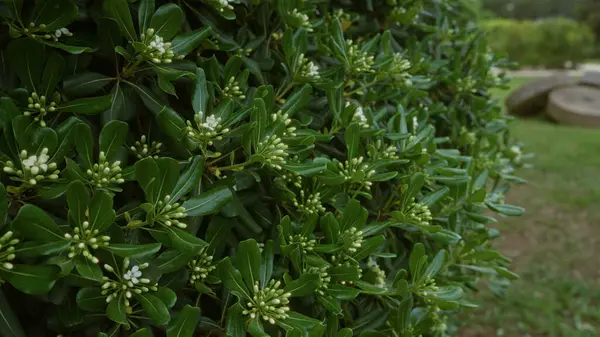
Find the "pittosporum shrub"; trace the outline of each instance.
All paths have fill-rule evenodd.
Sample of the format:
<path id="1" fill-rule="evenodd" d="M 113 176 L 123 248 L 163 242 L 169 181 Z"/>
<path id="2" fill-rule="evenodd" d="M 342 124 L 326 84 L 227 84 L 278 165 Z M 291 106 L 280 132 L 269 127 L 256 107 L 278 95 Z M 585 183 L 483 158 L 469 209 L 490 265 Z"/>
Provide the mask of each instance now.
<path id="1" fill-rule="evenodd" d="M 2 184 L 0 191 L 0 335 L 4 337 L 37 336 L 312 336 L 445 336 L 455 334 L 456 313 L 475 304 L 468 298 L 480 278 L 489 277 L 493 289 L 500 290 L 516 276 L 507 269 L 509 260 L 490 246 L 498 235 L 491 212 L 518 216 L 523 209 L 502 202 L 510 182 L 521 181 L 512 173 L 524 158 L 509 136 L 506 118 L 488 94 L 488 88 L 504 84 L 491 70 L 498 61 L 489 51 L 482 33 L 453 1 L 242 0 L 164 1 L 144 0 L 6 0 L 2 1 L 0 111 Z"/>

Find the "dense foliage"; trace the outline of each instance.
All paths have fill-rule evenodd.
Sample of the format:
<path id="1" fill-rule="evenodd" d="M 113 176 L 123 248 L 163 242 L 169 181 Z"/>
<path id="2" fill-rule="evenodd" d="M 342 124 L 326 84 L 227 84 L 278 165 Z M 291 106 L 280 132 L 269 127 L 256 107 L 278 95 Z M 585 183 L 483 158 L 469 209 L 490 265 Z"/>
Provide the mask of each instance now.
<path id="1" fill-rule="evenodd" d="M 523 66 L 531 66 L 551 68 L 563 68 L 567 64 L 575 66 L 589 59 L 594 54 L 594 34 L 588 26 L 567 18 L 556 18 L 531 21 L 520 21 L 508 19 L 494 19 L 483 21 L 482 25 L 488 33 L 489 43 L 492 50 L 498 53 L 506 53 L 511 61 L 517 62 Z"/>
<path id="2" fill-rule="evenodd" d="M 506 118 L 489 96 L 488 90 L 505 82 L 491 71 L 494 65 L 502 65 L 489 50 L 484 35 L 453 1 L 427 0 L 201 0 L 169 2 L 150 0 L 3 0 L 0 11 L 4 25 L 0 29 L 0 165 L 2 169 L 0 192 L 0 336 L 183 336 L 453 336 L 457 312 L 473 306 L 468 294 L 484 276 L 498 293 L 516 276 L 508 270 L 509 260 L 490 246 L 499 235 L 492 212 L 510 216 L 520 215 L 524 209 L 503 203 L 510 183 L 522 181 L 512 174 L 525 157 L 509 137 Z"/>
<path id="3" fill-rule="evenodd" d="M 470 0 L 473 1 L 481 1 L 484 9 L 500 17 L 518 19 L 536 19 L 554 17 L 573 17 L 574 8 L 583 0 Z"/>

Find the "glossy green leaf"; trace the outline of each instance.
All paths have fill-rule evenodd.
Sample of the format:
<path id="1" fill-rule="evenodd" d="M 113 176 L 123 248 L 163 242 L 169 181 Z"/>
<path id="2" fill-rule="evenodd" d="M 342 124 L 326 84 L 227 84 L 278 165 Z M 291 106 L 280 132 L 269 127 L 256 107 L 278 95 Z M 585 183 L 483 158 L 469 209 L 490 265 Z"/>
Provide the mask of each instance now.
<path id="1" fill-rule="evenodd" d="M 48 52 L 48 58 L 43 73 L 40 86 L 40 94 L 49 97 L 55 92 L 57 86 L 65 72 L 66 64 L 65 60 L 56 52 Z"/>
<path id="2" fill-rule="evenodd" d="M 57 111 L 68 112 L 85 115 L 93 115 L 98 114 L 110 108 L 112 104 L 113 95 L 107 95 L 96 97 L 75 99 L 62 104 L 57 107 Z"/>
<path id="3" fill-rule="evenodd" d="M 228 186 L 221 186 L 202 193 L 198 196 L 189 199 L 181 205 L 184 207 L 188 216 L 199 216 L 216 213 L 223 206 L 232 199 L 232 193 Z"/>
<path id="4" fill-rule="evenodd" d="M 76 269 L 81 276 L 88 279 L 98 281 L 98 282 L 102 281 L 103 274 L 102 270 L 98 265 L 86 258 L 80 256 L 74 260 Z"/>
<path id="5" fill-rule="evenodd" d="M 128 244 L 112 243 L 105 248 L 110 251 L 116 255 L 121 257 L 134 258 L 140 258 L 150 256 L 155 254 L 159 251 L 161 247 L 161 243 L 141 244 Z"/>
<path id="6" fill-rule="evenodd" d="M 112 225 L 116 217 L 116 213 L 113 208 L 113 196 L 107 192 L 103 191 L 95 191 L 94 195 L 90 203 L 89 210 L 89 220 L 92 230 L 96 230 L 103 232 L 111 225 Z"/>
<path id="7" fill-rule="evenodd" d="M 171 320 L 167 329 L 167 337 L 193 337 L 200 318 L 201 309 L 196 307 L 192 307 L 189 305 L 185 305 L 181 311 Z"/>
<path id="8" fill-rule="evenodd" d="M 169 237 L 174 247 L 179 250 L 190 253 L 197 253 L 208 245 L 205 241 L 179 228 L 165 227 Z"/>
<path id="9" fill-rule="evenodd" d="M 173 3 L 168 3 L 158 8 L 152 17 L 148 28 L 154 29 L 154 34 L 162 37 L 166 41 L 170 41 L 178 32 L 182 24 L 184 17 L 183 12 L 180 7 Z"/>
<path id="10" fill-rule="evenodd" d="M 125 305 L 122 297 L 125 295 L 122 295 L 117 298 L 112 299 L 108 305 L 106 309 L 106 314 L 109 319 L 117 323 L 122 324 L 128 324 Z"/>
<path id="11" fill-rule="evenodd" d="M 138 23 L 140 32 L 146 32 L 146 31 L 150 24 L 150 21 L 155 11 L 155 0 L 140 0 L 138 11 Z"/>
<path id="12" fill-rule="evenodd" d="M 209 37 L 212 32 L 212 28 L 208 26 L 184 33 L 177 36 L 172 40 L 171 50 L 178 55 L 187 55 L 200 45 L 202 41 Z"/>
<path id="13" fill-rule="evenodd" d="M 286 100 L 285 104 L 281 107 L 282 113 L 287 114 L 291 117 L 295 116 L 301 110 L 309 103 L 309 99 L 312 92 L 312 88 L 309 84 L 305 84 L 300 90 L 296 91 Z"/>
<path id="14" fill-rule="evenodd" d="M 81 97 L 96 94 L 114 80 L 114 78 L 106 76 L 102 74 L 93 72 L 84 72 L 65 77 L 63 81 L 63 90 L 69 95 L 73 97 Z"/>
<path id="15" fill-rule="evenodd" d="M 319 275 L 310 273 L 312 274 L 303 274 L 297 279 L 285 285 L 284 291 L 292 294 L 292 297 L 305 296 L 312 295 L 321 283 Z"/>
<path id="16" fill-rule="evenodd" d="M 128 131 L 128 127 L 127 123 L 120 121 L 111 121 L 105 125 L 101 131 L 99 137 L 99 150 L 105 154 L 106 160 L 110 163 L 112 163 L 116 155 L 122 146 L 126 138 Z M 105 110 L 105 108 L 101 110 Z"/>
<path id="17" fill-rule="evenodd" d="M 152 337 L 154 336 L 152 332 L 153 331 L 148 328 L 145 328 L 138 330 L 134 333 L 129 336 L 131 337 Z"/>
<path id="18" fill-rule="evenodd" d="M 204 171 L 204 158 L 201 156 L 194 156 L 184 171 L 179 177 L 175 185 L 171 194 L 171 200 L 174 202 L 178 201 L 181 197 L 185 195 L 189 192 L 196 186 L 200 184 L 200 180 Z"/>
<path id="19" fill-rule="evenodd" d="M 224 285 L 237 297 L 241 300 L 244 299 L 248 299 L 252 298 L 250 291 L 248 289 L 244 283 L 241 273 L 233 267 L 230 259 L 227 257 L 218 264 L 219 275 Z"/>
<path id="20" fill-rule="evenodd" d="M 125 0 L 106 0 L 103 4 L 103 8 L 107 15 L 116 21 L 121 31 L 124 35 L 129 41 L 138 41 L 138 36 L 134 28 L 133 22 L 127 1 Z"/>
<path id="21" fill-rule="evenodd" d="M 172 290 L 166 287 L 159 287 L 157 291 L 152 293 L 155 296 L 161 300 L 167 307 L 169 309 L 173 308 L 177 301 L 177 297 L 176 293 Z"/>
<path id="22" fill-rule="evenodd" d="M 185 266 L 194 258 L 194 254 L 188 252 L 177 250 L 167 250 L 159 255 L 154 261 L 153 264 L 161 273 L 165 274 L 169 273 L 174 272 Z"/>
<path id="23" fill-rule="evenodd" d="M 192 95 L 192 107 L 195 113 L 201 113 L 205 114 L 208 113 L 207 106 L 210 99 L 209 93 L 207 87 L 206 78 L 203 68 L 196 68 L 196 79 L 194 85 L 194 89 Z"/>
<path id="24" fill-rule="evenodd" d="M 80 226 L 84 221 L 88 221 L 85 215 L 90 202 L 90 198 L 89 191 L 81 181 L 74 181 L 69 184 L 67 191 L 67 203 L 69 207 L 69 213 L 75 222 L 75 226 Z"/>
<path id="25" fill-rule="evenodd" d="M 106 295 L 102 295 L 101 289 L 94 287 L 89 287 L 85 288 L 81 288 L 78 292 L 76 298 L 77 305 L 82 309 L 86 311 L 94 312 L 98 312 L 103 310 L 107 306 L 106 299 Z"/>
<path id="26" fill-rule="evenodd" d="M 3 337 L 24 337 L 26 336 L 17 316 L 12 309 L 10 304 L 2 292 L 0 290 L 0 330 Z"/>
<path id="27" fill-rule="evenodd" d="M 143 308 L 146 314 L 151 320 L 154 324 L 159 325 L 165 325 L 169 322 L 170 318 L 169 311 L 166 305 L 157 297 L 148 293 L 145 293 L 136 295 L 136 297 Z"/>
<path id="28" fill-rule="evenodd" d="M 8 200 L 8 196 L 5 189 L 4 185 L 0 182 L 0 228 L 2 228 L 5 224 L 7 219 L 8 213 L 8 208 L 9 204 Z"/>
<path id="29" fill-rule="evenodd" d="M 7 48 L 6 53 L 8 61 L 10 64 L 12 69 L 17 75 L 21 81 L 22 85 L 27 87 L 31 91 L 37 91 L 40 83 L 43 71 L 45 65 L 44 62 L 46 58 L 44 45 L 30 38 L 26 38 L 24 39 L 16 39 L 10 42 Z"/>
<path id="30" fill-rule="evenodd" d="M 20 265 L 16 264 L 12 269 L 0 269 L 0 275 L 16 289 L 24 293 L 32 295 L 40 295 L 47 294 L 53 287 L 58 277 L 59 267 L 48 265 Z"/>
<path id="31" fill-rule="evenodd" d="M 510 216 L 520 216 L 524 214 L 525 213 L 525 209 L 521 207 L 505 204 L 498 204 L 486 203 L 487 206 L 492 210 L 503 215 Z"/>
<path id="32" fill-rule="evenodd" d="M 78 12 L 78 7 L 70 0 L 44 0 L 36 3 L 35 10 L 36 14 L 35 16 L 36 20 L 35 21 L 36 25 L 45 24 L 47 31 L 53 31 L 62 28 L 66 26 L 76 19 Z"/>
<path id="33" fill-rule="evenodd" d="M 260 275 L 261 255 L 259 247 L 256 241 L 252 239 L 246 240 L 239 243 L 237 251 L 233 261 L 240 272 L 249 289 L 252 289 L 260 279 Z"/>
<path id="34" fill-rule="evenodd" d="M 248 331 L 252 337 L 269 337 L 269 336 L 264 330 L 263 324 L 261 323 L 260 318 L 257 317 L 257 318 L 250 320 L 248 324 Z"/>
<path id="35" fill-rule="evenodd" d="M 75 143 L 77 151 L 84 164 L 86 168 L 91 168 L 95 162 L 93 154 L 94 144 L 90 127 L 84 123 L 80 123 L 76 125 L 76 131 L 75 136 L 77 140 Z"/>
<path id="36" fill-rule="evenodd" d="M 41 209 L 31 204 L 26 204 L 20 209 L 13 222 L 13 228 L 24 236 L 29 239 L 43 242 L 54 241 L 62 241 L 64 238 L 56 222 L 45 212 Z"/>

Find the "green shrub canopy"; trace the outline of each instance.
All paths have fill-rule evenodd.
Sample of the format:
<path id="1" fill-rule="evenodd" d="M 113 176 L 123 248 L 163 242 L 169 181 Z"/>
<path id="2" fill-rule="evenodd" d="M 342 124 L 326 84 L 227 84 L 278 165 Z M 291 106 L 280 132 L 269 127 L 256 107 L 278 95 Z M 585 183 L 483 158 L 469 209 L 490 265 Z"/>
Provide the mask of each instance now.
<path id="1" fill-rule="evenodd" d="M 0 189 L 0 336 L 169 336 L 444 336 L 454 334 L 456 313 L 473 305 L 467 292 L 484 276 L 499 290 L 516 276 L 507 269 L 509 261 L 489 245 L 497 236 L 491 211 L 510 216 L 520 215 L 524 209 L 502 202 L 511 182 L 521 182 L 512 172 L 524 160 L 520 148 L 509 138 L 506 118 L 489 96 L 488 89 L 505 83 L 490 70 L 500 62 L 489 51 L 483 35 L 452 1 L 216 0 L 167 2 L 151 0 L 41 1 L 3 0 L 0 10 L 4 24 L 0 31 L 0 165 L 2 169 Z"/>
<path id="2" fill-rule="evenodd" d="M 521 65 L 551 68 L 562 68 L 569 62 L 574 65 L 587 61 L 594 53 L 594 32 L 586 25 L 570 19 L 562 18 L 550 18 L 533 21 L 520 21 L 508 19 L 495 19 L 483 21 L 482 26 L 488 33 L 491 49 L 495 52 L 501 54 L 507 54 L 511 61 L 517 62 Z"/>

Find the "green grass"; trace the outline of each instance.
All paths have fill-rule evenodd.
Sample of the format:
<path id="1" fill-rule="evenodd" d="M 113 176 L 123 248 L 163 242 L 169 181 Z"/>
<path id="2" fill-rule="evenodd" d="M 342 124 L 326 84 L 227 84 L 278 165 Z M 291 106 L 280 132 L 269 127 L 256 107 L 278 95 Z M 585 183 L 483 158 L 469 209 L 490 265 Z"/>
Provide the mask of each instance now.
<path id="1" fill-rule="evenodd" d="M 520 176 L 528 180 L 528 184 L 519 186 L 512 190 L 508 197 L 508 203 L 524 206 L 528 210 L 525 216 L 518 218 L 501 218 L 499 226 L 505 238 L 496 244 L 500 250 L 513 259 L 515 271 L 521 275 L 521 280 L 514 282 L 505 297 L 497 298 L 484 290 L 477 297 L 482 306 L 474 311 L 467 314 L 465 325 L 472 327 L 462 332 L 461 336 L 519 336 L 584 337 L 600 336 L 600 232 L 600 129 L 588 129 L 558 125 L 539 119 L 518 119 L 512 126 L 512 134 L 523 143 L 527 152 L 536 153 L 531 162 L 533 168 L 520 170 Z M 511 87 L 517 87 L 530 79 L 516 78 L 511 83 Z M 502 99 L 506 92 L 495 92 L 496 97 Z"/>

